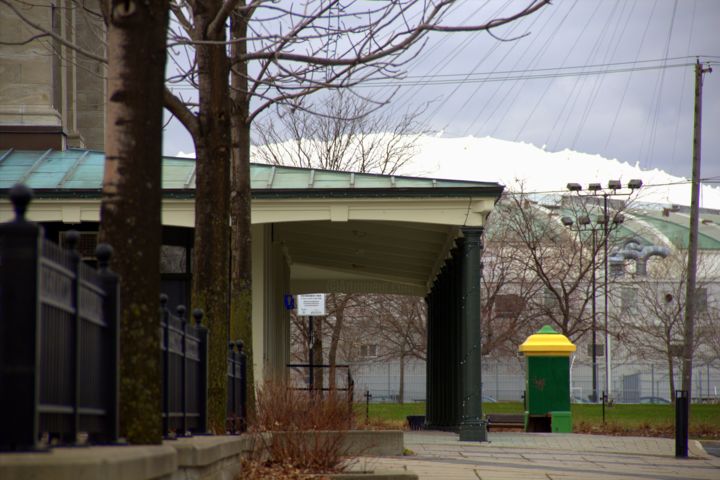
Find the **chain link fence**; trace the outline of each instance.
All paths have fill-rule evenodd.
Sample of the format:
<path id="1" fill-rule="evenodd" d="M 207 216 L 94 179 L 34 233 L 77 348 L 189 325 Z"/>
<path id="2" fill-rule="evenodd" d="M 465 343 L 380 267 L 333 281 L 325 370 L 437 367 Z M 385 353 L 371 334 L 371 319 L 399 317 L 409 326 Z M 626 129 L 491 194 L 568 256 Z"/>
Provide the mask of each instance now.
<path id="1" fill-rule="evenodd" d="M 615 403 L 670 403 L 672 396 L 667 364 L 658 362 L 612 364 L 609 386 L 609 396 Z M 525 361 L 520 358 L 511 358 L 506 360 L 484 359 L 482 367 L 483 397 L 484 402 L 503 401 L 522 401 L 525 388 Z M 368 391 L 372 396 L 370 402 L 400 402 L 400 361 L 358 362 L 351 367 L 356 384 L 356 401 Z M 708 403 L 720 403 L 720 361 L 709 364 L 696 364 L 693 373 L 693 402 Z M 405 362 L 403 402 L 425 402 L 426 385 L 425 362 L 417 360 Z M 590 402 L 592 393 L 592 363 L 575 360 L 571 364 L 571 395 L 573 402 L 580 403 Z M 597 391 L 599 399 L 605 389 L 605 365 L 601 360 L 597 366 Z M 681 385 L 680 367 L 676 367 L 674 388 L 679 389 Z"/>

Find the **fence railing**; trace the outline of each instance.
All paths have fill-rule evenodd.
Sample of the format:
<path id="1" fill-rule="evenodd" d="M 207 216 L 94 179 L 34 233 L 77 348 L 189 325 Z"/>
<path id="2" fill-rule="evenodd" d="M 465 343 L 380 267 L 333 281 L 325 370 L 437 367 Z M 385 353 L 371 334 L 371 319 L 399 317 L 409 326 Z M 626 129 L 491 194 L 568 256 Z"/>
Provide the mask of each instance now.
<path id="1" fill-rule="evenodd" d="M 194 325 L 185 319 L 186 308 L 181 305 L 176 307 L 176 314 L 172 314 L 167 307 L 167 295 L 161 295 L 161 333 L 162 362 L 163 434 L 168 439 L 208 433 L 207 395 L 208 387 L 208 329 L 202 324 L 203 312 L 199 309 L 193 310 Z M 239 434 L 247 430 L 246 373 L 246 360 L 242 341 L 229 342 L 227 365 L 227 401 L 226 434 Z"/>
<path id="2" fill-rule="evenodd" d="M 208 329 L 202 325 L 203 312 L 198 308 L 193 311 L 194 324 L 190 324 L 185 317 L 186 308 L 181 305 L 176 308 L 176 315 L 171 314 L 167 306 L 167 295 L 161 295 L 161 307 L 162 391 L 162 402 L 163 434 L 167 438 L 207 433 L 208 343 Z"/>
<path id="3" fill-rule="evenodd" d="M 246 374 L 246 355 L 244 352 L 244 345 L 242 341 L 238 340 L 237 341 L 228 343 L 227 388 L 227 423 L 226 427 L 227 433 L 234 434 L 240 433 L 247 430 Z"/>
<path id="4" fill-rule="evenodd" d="M 15 219 L 0 226 L 0 450 L 23 450 L 41 448 L 56 444 L 109 443 L 118 440 L 118 277 L 107 268 L 113 250 L 106 244 L 97 245 L 98 271 L 81 262 L 75 248 L 79 234 L 69 232 L 67 238 L 69 249 L 64 250 L 45 238 L 42 227 L 25 219 L 25 213 L 32 196 L 31 190 L 23 186 L 14 186 L 9 193 L 15 210 Z"/>
<path id="5" fill-rule="evenodd" d="M 348 410 L 351 418 L 352 417 L 354 397 L 355 382 L 351 373 L 350 365 L 344 364 L 331 365 L 325 364 L 299 364 L 287 364 L 290 373 L 289 383 L 296 386 L 291 388 L 298 390 L 303 390 L 320 393 L 329 392 L 333 393 L 338 392 L 345 392 L 348 404 Z M 318 381 L 318 378 L 324 379 L 325 375 L 310 375 L 311 371 L 315 369 L 330 372 L 336 372 L 339 370 L 346 370 L 344 386 L 338 386 L 337 377 L 330 381 L 329 380 L 327 388 L 323 380 Z M 304 373 L 304 378 L 297 379 L 297 373 Z"/>

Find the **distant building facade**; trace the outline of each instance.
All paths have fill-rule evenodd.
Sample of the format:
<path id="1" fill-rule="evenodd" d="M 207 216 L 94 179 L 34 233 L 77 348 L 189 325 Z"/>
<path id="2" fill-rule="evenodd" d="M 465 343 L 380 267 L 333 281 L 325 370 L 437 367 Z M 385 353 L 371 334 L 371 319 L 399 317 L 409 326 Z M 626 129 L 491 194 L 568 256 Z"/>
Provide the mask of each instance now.
<path id="1" fill-rule="evenodd" d="M 99 57 L 104 57 L 104 25 L 100 16 L 90 10 L 98 7 L 96 3 L 88 4 L 86 9 L 72 8 L 72 0 L 38 0 L 31 2 L 11 2 L 12 7 L 0 3 L 0 149 L 10 148 L 32 150 L 44 149 L 85 148 L 95 150 L 104 150 L 105 93 L 105 67 L 103 63 L 87 57 L 67 45 L 75 45 L 84 51 Z M 38 26 L 47 34 L 28 26 L 29 22 Z"/>

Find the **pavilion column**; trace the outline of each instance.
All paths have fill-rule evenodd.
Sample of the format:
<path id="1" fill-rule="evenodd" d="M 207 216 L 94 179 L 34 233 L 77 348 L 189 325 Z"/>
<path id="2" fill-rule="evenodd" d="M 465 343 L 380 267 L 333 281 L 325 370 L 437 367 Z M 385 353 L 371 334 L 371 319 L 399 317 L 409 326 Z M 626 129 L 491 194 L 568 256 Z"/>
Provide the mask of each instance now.
<path id="1" fill-rule="evenodd" d="M 434 390 L 435 382 L 435 343 L 434 341 L 435 337 L 434 332 L 435 322 L 434 318 L 435 312 L 435 304 L 436 290 L 434 284 L 432 288 L 425 298 L 427 313 L 427 329 L 426 333 L 427 337 L 426 346 L 427 344 L 426 369 L 426 423 L 431 426 L 435 421 L 435 394 Z"/>
<path id="2" fill-rule="evenodd" d="M 483 232 L 483 227 L 467 227 L 462 229 L 464 240 L 461 245 L 462 249 L 462 349 L 461 360 L 462 382 L 462 416 L 460 426 L 460 441 L 487 441 L 487 433 L 486 422 L 482 417 L 481 347 L 481 335 L 480 324 L 481 320 L 480 287 L 482 273 L 480 260 L 483 247 L 481 236 Z"/>
<path id="3" fill-rule="evenodd" d="M 463 397 L 462 384 L 462 373 L 458 366 L 462 359 L 461 353 L 462 349 L 462 320 L 461 315 L 462 309 L 461 305 L 462 297 L 462 250 L 459 246 L 463 239 L 461 237 L 456 245 L 450 252 L 450 257 L 447 261 L 451 266 L 451 273 L 448 279 L 450 295 L 449 305 L 450 309 L 448 318 L 449 330 L 449 341 L 451 345 L 449 359 L 449 376 L 451 380 L 448 387 L 452 392 L 452 398 L 449 406 L 451 411 L 450 426 L 451 430 L 458 431 L 462 414 L 461 407 L 461 401 Z"/>

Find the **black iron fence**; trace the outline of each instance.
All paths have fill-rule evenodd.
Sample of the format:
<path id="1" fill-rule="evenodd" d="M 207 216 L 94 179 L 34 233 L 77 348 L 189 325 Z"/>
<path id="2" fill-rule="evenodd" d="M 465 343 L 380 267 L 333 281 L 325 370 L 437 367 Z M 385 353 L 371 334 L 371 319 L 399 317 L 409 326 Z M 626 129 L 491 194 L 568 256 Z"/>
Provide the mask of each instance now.
<path id="1" fill-rule="evenodd" d="M 243 432 L 247 430 L 246 393 L 246 356 L 244 352 L 244 345 L 242 341 L 238 340 L 237 341 L 228 343 L 227 378 L 227 422 L 226 429 L 228 433 L 235 434 Z"/>
<path id="2" fill-rule="evenodd" d="M 208 329 L 201 324 L 203 313 L 199 308 L 193 311 L 194 324 L 189 323 L 185 317 L 186 308 L 181 305 L 176 308 L 176 315 L 171 314 L 167 306 L 167 295 L 161 295 L 161 332 L 162 365 L 163 433 L 166 438 L 207 433 L 208 341 Z"/>
<path id="3" fill-rule="evenodd" d="M 25 219 L 25 213 L 32 196 L 31 191 L 22 185 L 11 188 L 10 196 L 15 210 L 15 219 L 0 226 L 0 450 L 20 450 L 40 448 L 55 444 L 109 443 L 118 440 L 118 277 L 107 268 L 113 250 L 107 245 L 98 245 L 96 252 L 99 267 L 97 271 L 81 262 L 75 248 L 79 236 L 70 232 L 67 237 L 69 249 L 64 250 L 44 238 L 42 227 Z"/>
<path id="4" fill-rule="evenodd" d="M 172 314 L 167 307 L 167 295 L 161 295 L 161 322 L 163 423 L 163 434 L 168 439 L 207 433 L 208 349 L 208 329 L 202 325 L 203 312 L 199 309 L 193 310 L 193 325 L 185 319 L 186 308 L 181 305 L 176 307 L 176 314 Z M 229 342 L 227 365 L 227 409 L 226 434 L 239 434 L 247 430 L 246 397 L 246 359 L 242 341 Z"/>
<path id="5" fill-rule="evenodd" d="M 96 249 L 97 271 L 81 261 L 76 249 L 79 233 L 70 231 L 66 233 L 67 251 L 45 238 L 42 227 L 25 219 L 25 213 L 32 196 L 31 189 L 17 185 L 9 192 L 15 211 L 15 219 L 0 225 L 0 450 L 29 450 L 56 445 L 65 445 L 114 443 L 118 441 L 119 278 L 107 268 L 113 249 L 101 243 Z M 207 414 L 208 370 L 208 329 L 202 325 L 203 311 L 194 309 L 192 323 L 185 319 L 185 307 L 179 306 L 173 315 L 167 307 L 167 296 L 162 296 L 159 316 L 162 357 L 162 407 L 163 431 L 166 438 L 206 433 L 208 429 Z M 246 430 L 246 364 L 242 341 L 231 342 L 228 357 L 228 433 L 239 433 Z"/>

